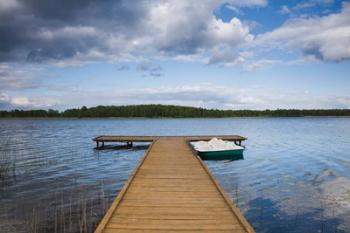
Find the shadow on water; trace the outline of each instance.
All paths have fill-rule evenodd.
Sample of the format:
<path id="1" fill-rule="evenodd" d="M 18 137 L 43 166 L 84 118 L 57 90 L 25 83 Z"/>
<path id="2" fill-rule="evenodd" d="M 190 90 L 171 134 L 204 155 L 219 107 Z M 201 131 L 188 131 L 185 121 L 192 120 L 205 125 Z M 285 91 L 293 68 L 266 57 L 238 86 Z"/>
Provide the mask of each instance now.
<path id="1" fill-rule="evenodd" d="M 99 151 L 110 150 L 135 150 L 133 151 L 142 150 L 148 150 L 146 149 L 150 146 L 148 145 L 135 145 L 131 146 L 125 145 L 105 145 L 105 146 L 98 148 L 100 149 L 94 148 Z"/>
<path id="2" fill-rule="evenodd" d="M 244 160 L 244 156 L 242 155 L 236 155 L 232 156 L 228 156 L 212 157 L 208 158 L 204 157 L 202 157 L 201 156 L 202 160 L 207 161 L 223 161 L 228 163 L 231 162 L 240 160 Z"/>

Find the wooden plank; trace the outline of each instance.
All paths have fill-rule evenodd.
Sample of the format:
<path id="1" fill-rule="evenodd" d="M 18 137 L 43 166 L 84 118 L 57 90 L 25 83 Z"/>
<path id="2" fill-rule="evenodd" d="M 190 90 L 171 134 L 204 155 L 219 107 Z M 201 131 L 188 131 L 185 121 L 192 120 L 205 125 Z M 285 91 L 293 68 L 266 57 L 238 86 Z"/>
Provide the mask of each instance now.
<path id="1" fill-rule="evenodd" d="M 219 224 L 207 224 L 203 225 L 199 224 L 169 224 L 168 222 L 164 224 L 160 222 L 157 224 L 153 224 L 148 221 L 145 222 L 147 223 L 140 224 L 136 221 L 132 223 L 130 223 L 110 222 L 110 223 L 107 228 L 128 229 L 132 229 L 136 230 L 139 229 L 160 230 L 214 230 L 232 230 L 241 229 L 241 225 L 227 224 L 223 223 Z"/>
<path id="2" fill-rule="evenodd" d="M 99 136 L 93 139 L 95 141 L 115 142 L 126 142 L 130 141 L 139 142 L 151 142 L 156 140 L 157 138 L 158 137 L 148 136 L 117 136 L 101 135 L 103 136 Z"/>
<path id="3" fill-rule="evenodd" d="M 191 137 L 186 138 L 182 137 L 154 137 L 153 142 L 147 153 L 126 184 L 97 228 L 95 233 L 106 232 L 184 232 L 254 232 L 248 223 L 224 193 L 222 189 L 211 175 L 204 163 L 196 157 L 188 143 L 188 140 L 202 140 L 206 137 Z M 107 136 L 99 139 L 110 140 L 131 140 L 132 137 L 111 137 Z M 135 140 L 142 140 L 151 139 L 140 137 Z"/>
<path id="4" fill-rule="evenodd" d="M 124 200 L 121 206 L 136 207 L 178 207 L 182 208 L 199 207 L 205 206 L 210 208 L 211 207 L 220 207 L 222 208 L 226 206 L 225 202 L 224 204 L 219 198 L 220 201 L 203 202 L 204 201 L 196 201 L 197 199 L 178 201 L 175 202 L 171 200 L 159 200 L 155 199 L 147 200 L 134 199 L 130 200 Z"/>
<path id="5" fill-rule="evenodd" d="M 233 216 L 226 213 L 217 213 L 209 215 L 202 215 L 178 214 L 148 215 L 134 213 L 130 214 L 119 214 L 115 213 L 112 218 L 119 219 L 126 218 L 145 219 L 152 220 L 150 219 L 167 220 L 205 220 L 222 219 L 226 219 L 231 220 L 236 223 L 237 219 L 237 218 Z"/>
<path id="6" fill-rule="evenodd" d="M 108 233 L 150 233 L 159 233 L 159 230 L 152 230 L 146 229 L 148 230 L 142 229 L 118 229 L 108 228 L 103 232 Z M 184 230 L 180 231 L 176 230 L 166 230 L 167 233 L 177 233 L 181 232 L 188 233 L 226 233 L 231 233 L 234 231 L 230 230 Z M 238 230 L 238 229 L 233 232 L 235 233 L 243 233 L 246 231 L 242 230 Z M 161 231 L 164 232 L 164 231 L 165 230 Z"/>
<path id="7" fill-rule="evenodd" d="M 195 135 L 181 136 L 136 136 L 138 135 L 132 136 L 133 135 L 128 136 L 124 136 L 104 135 L 100 135 L 102 136 L 98 136 L 93 139 L 94 141 L 117 142 L 129 142 L 127 141 L 134 142 L 151 142 L 156 140 L 160 138 L 166 139 L 169 138 L 185 138 L 190 141 L 201 141 L 199 140 L 207 141 L 215 137 L 224 140 L 235 141 L 242 141 L 246 140 L 246 138 L 238 135 L 207 135 L 197 136 Z"/>
<path id="8" fill-rule="evenodd" d="M 238 208 L 236 208 L 229 197 L 223 189 L 211 174 L 208 168 L 200 158 L 199 156 L 196 156 L 199 162 L 206 171 L 208 175 L 215 185 L 220 193 L 223 197 L 225 201 L 231 209 L 237 218 L 241 223 L 245 230 L 249 233 L 253 233 L 255 232 L 254 230 L 248 222 L 240 212 Z"/>
<path id="9" fill-rule="evenodd" d="M 175 219 L 147 219 L 127 218 L 111 218 L 111 222 L 116 222 L 121 224 L 140 225 L 146 224 L 151 225 L 202 225 L 206 225 L 225 224 L 236 225 L 240 223 L 237 221 L 235 222 L 231 219 L 209 219 L 203 220 L 183 219 L 179 219 L 181 220 Z"/>
<path id="10" fill-rule="evenodd" d="M 137 196 L 133 197 L 128 195 L 124 197 L 124 200 L 143 200 L 147 201 L 152 200 L 166 201 L 170 200 L 183 201 L 183 202 L 186 201 L 191 202 L 199 199 L 201 199 L 196 197 L 182 196 L 177 196 L 176 199 L 172 196 L 168 196 L 162 195 L 162 197 L 163 198 L 159 199 L 159 195 L 149 196 L 145 196 L 141 197 Z M 211 201 L 218 200 L 222 201 L 222 197 L 218 196 L 210 197 L 209 196 L 204 199 L 204 200 Z"/>
<path id="11" fill-rule="evenodd" d="M 226 213 L 230 212 L 229 211 L 228 206 L 222 207 L 211 207 L 203 206 L 199 207 L 187 208 L 185 209 L 181 207 L 177 207 L 169 208 L 165 206 L 155 207 L 157 206 L 147 207 L 143 207 L 141 206 L 137 208 L 138 209 L 132 207 L 124 206 L 121 205 L 115 212 L 120 214 L 124 213 L 128 214 L 129 213 L 135 213 L 136 210 L 139 214 L 189 214 L 206 215 L 210 215 L 217 212 Z"/>
<path id="12" fill-rule="evenodd" d="M 213 183 L 208 179 L 204 179 L 200 180 L 196 179 L 196 183 L 191 179 L 169 179 L 151 178 L 146 178 L 138 177 L 138 179 L 134 180 L 134 182 L 132 183 L 139 184 L 160 184 L 158 185 L 169 184 L 177 185 L 181 184 L 196 185 L 210 185 Z"/>
<path id="13" fill-rule="evenodd" d="M 133 185 L 130 187 L 130 191 L 137 192 L 144 192 L 142 191 L 149 192 L 174 192 L 218 192 L 213 187 L 207 186 L 179 186 L 181 185 L 175 186 L 162 186 L 138 185 Z"/>
<path id="14" fill-rule="evenodd" d="M 126 183 L 123 187 L 107 212 L 99 224 L 95 231 L 95 233 L 99 233 L 103 232 L 109 220 L 112 216 L 116 208 L 117 208 L 121 201 L 129 186 L 131 182 L 134 178 L 137 172 L 139 167 L 141 167 L 144 162 L 149 154 L 150 154 L 150 152 L 154 143 L 152 143 L 146 153 L 146 154 L 137 167 Z"/>

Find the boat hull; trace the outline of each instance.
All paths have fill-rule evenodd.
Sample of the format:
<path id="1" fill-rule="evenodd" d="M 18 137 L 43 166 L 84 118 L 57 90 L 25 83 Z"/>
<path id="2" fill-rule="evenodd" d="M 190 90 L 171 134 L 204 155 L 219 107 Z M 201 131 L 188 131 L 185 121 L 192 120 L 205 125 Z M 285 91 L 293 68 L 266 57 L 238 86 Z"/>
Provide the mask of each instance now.
<path id="1" fill-rule="evenodd" d="M 233 150 L 215 151 L 204 151 L 198 152 L 199 156 L 204 160 L 232 160 L 243 159 L 243 153 L 244 149 L 237 149 Z"/>

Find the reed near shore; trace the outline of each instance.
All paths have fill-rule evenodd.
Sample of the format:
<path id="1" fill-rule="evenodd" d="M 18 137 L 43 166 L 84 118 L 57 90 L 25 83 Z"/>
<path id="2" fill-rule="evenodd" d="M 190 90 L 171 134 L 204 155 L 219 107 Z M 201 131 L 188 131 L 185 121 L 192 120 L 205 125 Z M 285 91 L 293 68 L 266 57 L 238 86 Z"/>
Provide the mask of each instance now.
<path id="1" fill-rule="evenodd" d="M 68 197 L 65 193 L 56 194 L 48 205 L 44 199 L 42 204 L 40 203 L 34 206 L 23 206 L 24 209 L 15 211 L 4 218 L 0 219 L 1 223 L 0 228 L 4 230 L 8 233 L 16 233 L 20 232 L 31 233 L 92 233 L 95 229 L 107 210 L 112 198 L 105 196 L 105 192 L 102 188 L 99 193 L 88 197 L 89 196 L 84 195 L 85 190 L 81 190 L 79 196 L 72 193 Z M 12 221 L 11 219 L 16 219 L 16 221 Z M 17 216 L 12 216 L 14 214 Z"/>

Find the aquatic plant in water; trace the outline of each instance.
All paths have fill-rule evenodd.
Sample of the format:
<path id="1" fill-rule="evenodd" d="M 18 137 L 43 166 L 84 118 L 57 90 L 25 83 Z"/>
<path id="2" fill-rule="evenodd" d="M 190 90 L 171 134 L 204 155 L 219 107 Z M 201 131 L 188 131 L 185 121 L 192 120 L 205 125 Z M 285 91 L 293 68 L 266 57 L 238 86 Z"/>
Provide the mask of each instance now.
<path id="1" fill-rule="evenodd" d="M 9 172 L 11 167 L 11 163 L 10 159 L 8 155 L 9 154 L 5 152 L 3 148 L 4 148 L 4 145 L 0 145 L 0 180 L 3 180 L 7 176 Z"/>
<path id="2" fill-rule="evenodd" d="M 10 169 L 9 166 L 10 168 L 9 164 L 2 161 L 0 161 L 0 179 L 4 180 L 3 179 L 5 178 L 8 173 Z M 1 158 L 0 160 L 2 160 Z"/>
<path id="3" fill-rule="evenodd" d="M 57 194 L 56 192 L 54 199 L 51 200 L 49 204 L 45 203 L 45 204 L 40 203 L 35 205 L 23 205 L 23 211 L 16 213 L 16 220 L 9 216 L 3 216 L 0 220 L 0 233 L 11 233 L 21 232 L 32 233 L 92 233 L 95 229 L 107 210 L 112 200 L 105 195 L 103 190 L 89 197 L 85 196 L 86 190 L 82 190 L 81 194 L 76 195 L 72 193 L 68 196 L 63 193 Z"/>

